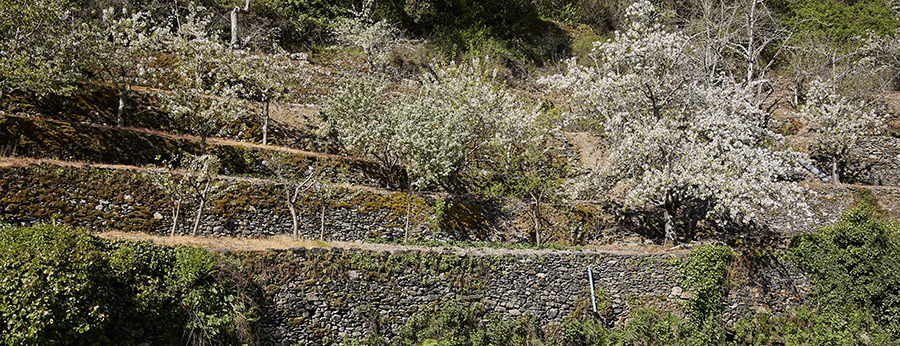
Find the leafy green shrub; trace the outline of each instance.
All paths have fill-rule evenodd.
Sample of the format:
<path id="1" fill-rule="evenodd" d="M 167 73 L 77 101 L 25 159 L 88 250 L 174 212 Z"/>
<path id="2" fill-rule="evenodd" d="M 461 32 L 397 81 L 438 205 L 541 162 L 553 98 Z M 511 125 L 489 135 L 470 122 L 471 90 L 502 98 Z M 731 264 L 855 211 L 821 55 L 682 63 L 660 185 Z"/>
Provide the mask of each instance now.
<path id="1" fill-rule="evenodd" d="M 532 344 L 531 340 L 540 340 L 544 337 L 541 329 L 529 318 L 519 318 L 509 321 L 504 321 L 497 314 L 486 315 L 486 309 L 480 304 L 467 304 L 455 300 L 442 304 L 428 306 L 410 319 L 394 341 L 392 345 L 439 345 L 443 346 L 462 345 L 470 346 L 491 345 L 501 346 L 506 345 L 521 345 Z"/>
<path id="2" fill-rule="evenodd" d="M 814 37 L 822 36 L 830 38 L 833 42 L 842 43 L 856 36 L 865 36 L 869 31 L 881 35 L 890 34 L 900 23 L 889 7 L 887 2 L 878 0 L 845 1 L 829 0 L 825 1 L 815 0 L 790 1 L 786 0 L 770 1 L 774 8 L 783 14 L 783 22 L 788 27 L 796 27 L 798 34 L 795 38 L 799 40 L 804 40 Z"/>
<path id="3" fill-rule="evenodd" d="M 149 341 L 164 344 L 238 344 L 252 342 L 252 302 L 246 293 L 247 280 L 235 262 L 201 249 L 190 247 L 173 248 L 143 243 L 105 241 L 92 237 L 87 230 L 44 224 L 21 228 L 0 224 L 0 345 L 55 345 L 136 344 Z"/>
<path id="4" fill-rule="evenodd" d="M 639 308 L 631 314 L 632 320 L 623 326 L 612 330 L 609 336 L 612 345 L 716 345 L 725 343 L 724 329 L 719 325 L 719 318 L 711 316 L 699 321 L 681 318 L 668 311 L 663 312 L 649 308 Z"/>
<path id="5" fill-rule="evenodd" d="M 810 273 L 813 289 L 812 294 L 821 305 L 828 309 L 837 309 L 849 307 L 873 314 L 885 325 L 900 331 L 900 238 L 900 223 L 882 218 L 871 205 L 860 204 L 845 213 L 837 223 L 828 227 L 821 228 L 814 234 L 795 238 L 791 245 L 790 254 L 795 261 Z"/>
<path id="6" fill-rule="evenodd" d="M 802 307 L 795 312 L 781 316 L 774 317 L 764 314 L 752 318 L 746 317 L 735 322 L 734 329 L 734 342 L 741 345 L 778 345 L 782 344 L 795 345 L 886 345 L 897 341 L 892 339 L 890 331 L 879 326 L 876 317 L 869 313 L 850 308 L 833 311 L 822 310 L 817 311 Z"/>
<path id="7" fill-rule="evenodd" d="M 234 291 L 228 288 L 234 284 L 227 276 L 216 275 L 221 264 L 217 262 L 214 254 L 199 248 L 188 246 L 181 246 L 176 249 L 176 259 L 172 275 L 168 277 L 170 288 L 179 293 L 182 312 L 186 317 L 185 332 L 189 336 L 191 344 L 205 344 L 212 340 L 222 340 L 232 344 L 240 342 L 246 323 L 242 316 L 247 307 L 239 300 Z"/>
<path id="8" fill-rule="evenodd" d="M 730 248 L 722 246 L 701 246 L 691 252 L 688 256 L 688 261 L 682 266 L 682 285 L 693 290 L 693 296 L 685 305 L 685 309 L 690 316 L 701 321 L 719 310 L 728 267 L 734 256 L 733 252 Z"/>
<path id="9" fill-rule="evenodd" d="M 111 281 L 103 269 L 107 264 L 101 245 L 90 237 L 87 231 L 81 230 L 70 231 L 60 227 L 44 224 L 28 228 L 18 228 L 0 224 L 0 343 L 10 345 L 41 345 L 87 344 L 101 341 L 110 323 L 111 302 L 116 303 L 115 297 L 106 294 L 112 287 Z"/>
<path id="10" fill-rule="evenodd" d="M 596 319 L 590 318 L 578 319 L 571 315 L 565 318 L 559 332 L 555 344 L 571 346 L 600 346 L 609 344 L 608 337 L 608 332 Z"/>

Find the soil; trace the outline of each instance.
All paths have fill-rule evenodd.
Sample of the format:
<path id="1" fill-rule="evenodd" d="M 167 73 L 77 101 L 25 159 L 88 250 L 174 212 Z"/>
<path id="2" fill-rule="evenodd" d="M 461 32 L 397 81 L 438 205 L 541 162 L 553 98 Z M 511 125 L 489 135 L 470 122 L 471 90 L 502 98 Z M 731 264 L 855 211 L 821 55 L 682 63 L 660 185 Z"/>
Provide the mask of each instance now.
<path id="1" fill-rule="evenodd" d="M 285 250 L 296 247 L 342 248 L 347 249 L 353 248 L 378 252 L 383 251 L 391 252 L 416 250 L 420 251 L 441 252 L 479 256 L 484 255 L 494 256 L 509 255 L 536 255 L 547 254 L 594 253 L 620 255 L 656 255 L 667 254 L 676 255 L 688 253 L 690 248 L 701 244 L 671 248 L 655 245 L 624 245 L 626 244 L 580 247 L 567 250 L 475 247 L 444 246 L 440 247 L 431 247 L 416 245 L 408 245 L 369 243 L 360 241 L 351 242 L 325 241 L 305 239 L 295 239 L 288 235 L 265 238 L 195 237 L 187 236 L 164 236 L 133 232 L 107 231 L 94 233 L 99 238 L 132 241 L 148 241 L 153 243 L 172 246 L 187 245 L 200 247 L 215 251 L 264 251 L 276 249 Z"/>

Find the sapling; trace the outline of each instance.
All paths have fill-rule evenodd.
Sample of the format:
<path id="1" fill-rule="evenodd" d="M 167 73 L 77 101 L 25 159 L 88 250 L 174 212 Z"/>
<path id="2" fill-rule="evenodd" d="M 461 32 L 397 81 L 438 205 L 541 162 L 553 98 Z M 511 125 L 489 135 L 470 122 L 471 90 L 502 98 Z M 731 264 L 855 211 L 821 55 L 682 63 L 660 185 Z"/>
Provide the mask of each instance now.
<path id="1" fill-rule="evenodd" d="M 178 219 L 182 205 L 187 201 L 189 197 L 187 193 L 186 182 L 183 175 L 178 175 L 175 171 L 174 164 L 178 161 L 174 159 L 165 162 L 164 168 L 152 165 L 148 165 L 142 173 L 149 178 L 154 185 L 161 190 L 172 205 L 172 226 L 170 232 L 170 236 L 174 236 L 176 230 L 178 225 Z"/>
<path id="2" fill-rule="evenodd" d="M 306 167 L 305 166 L 303 171 L 298 171 L 296 167 L 289 166 L 288 155 L 284 153 L 272 153 L 266 161 L 267 166 L 275 173 L 285 200 L 285 204 L 288 208 L 292 219 L 292 233 L 295 238 L 299 238 L 298 217 L 295 204 L 301 195 L 318 184 L 324 167 L 318 159 L 316 164 Z"/>
<path id="3" fill-rule="evenodd" d="M 196 236 L 199 228 L 201 218 L 207 203 L 222 196 L 234 187 L 223 180 L 217 178 L 219 166 L 219 161 L 217 157 L 213 155 L 186 155 L 182 161 L 182 175 L 185 180 L 185 185 L 191 198 L 198 203 L 196 214 L 192 231 L 192 236 Z"/>

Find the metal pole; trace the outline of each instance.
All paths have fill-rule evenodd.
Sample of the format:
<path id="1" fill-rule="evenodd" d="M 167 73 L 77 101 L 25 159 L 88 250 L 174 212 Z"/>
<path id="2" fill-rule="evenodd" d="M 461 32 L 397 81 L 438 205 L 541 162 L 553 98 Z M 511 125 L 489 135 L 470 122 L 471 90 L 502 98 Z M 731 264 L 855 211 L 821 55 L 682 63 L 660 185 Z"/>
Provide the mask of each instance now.
<path id="1" fill-rule="evenodd" d="M 591 297 L 592 306 L 594 313 L 598 313 L 597 312 L 595 297 L 594 283 L 593 281 L 591 268 L 588 264 L 587 268 L 589 276 L 590 285 Z"/>

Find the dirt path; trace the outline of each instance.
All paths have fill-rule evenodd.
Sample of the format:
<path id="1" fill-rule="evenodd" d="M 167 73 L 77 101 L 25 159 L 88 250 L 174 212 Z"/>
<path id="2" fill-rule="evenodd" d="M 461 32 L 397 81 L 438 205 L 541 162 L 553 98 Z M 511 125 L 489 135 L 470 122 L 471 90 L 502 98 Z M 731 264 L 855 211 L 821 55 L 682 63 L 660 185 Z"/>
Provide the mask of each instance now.
<path id="1" fill-rule="evenodd" d="M 495 248 L 481 247 L 464 247 L 454 246 L 432 247 L 413 245 L 381 244 L 358 241 L 352 242 L 325 242 L 317 240 L 295 239 L 286 235 L 264 238 L 199 237 L 183 236 L 164 236 L 133 232 L 108 231 L 94 233 L 95 236 L 106 239 L 113 239 L 131 241 L 148 241 L 158 244 L 173 246 L 182 245 L 190 245 L 213 250 L 246 251 L 263 251 L 275 249 L 288 249 L 296 247 L 313 248 L 311 247 L 328 248 L 333 247 L 347 249 L 352 248 L 375 251 L 385 251 L 392 252 L 413 250 L 435 252 L 448 252 L 456 254 L 477 255 L 534 255 L 549 254 L 596 253 L 620 255 L 657 255 L 666 254 L 677 255 L 689 252 L 689 248 L 685 247 L 668 248 L 655 245 L 646 246 L 626 245 L 614 245 L 581 247 L 570 250 Z"/>
<path id="2" fill-rule="evenodd" d="M 207 137 L 206 144 L 236 146 L 247 148 L 274 151 L 326 158 L 336 158 L 360 161 L 366 161 L 368 160 L 353 157 L 343 156 L 302 150 L 288 147 L 272 145 L 265 145 L 240 141 L 231 139 L 215 137 Z M 187 140 L 198 143 L 201 141 L 199 136 L 189 135 L 179 135 L 151 129 L 135 127 L 119 127 L 107 125 L 78 123 L 74 123 L 67 121 L 42 117 L 33 117 L 0 112 L 0 116 L 36 119 L 49 122 L 68 123 L 76 124 L 79 126 L 110 130 L 127 131 L 146 134 L 163 138 Z"/>

